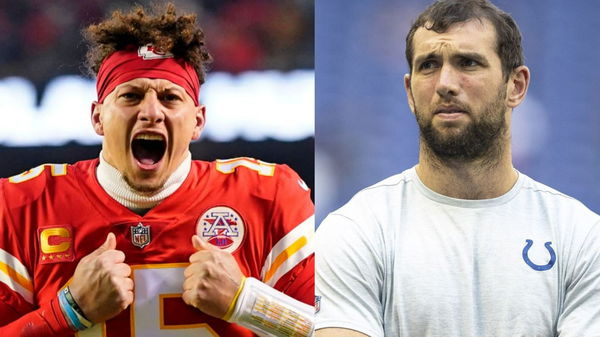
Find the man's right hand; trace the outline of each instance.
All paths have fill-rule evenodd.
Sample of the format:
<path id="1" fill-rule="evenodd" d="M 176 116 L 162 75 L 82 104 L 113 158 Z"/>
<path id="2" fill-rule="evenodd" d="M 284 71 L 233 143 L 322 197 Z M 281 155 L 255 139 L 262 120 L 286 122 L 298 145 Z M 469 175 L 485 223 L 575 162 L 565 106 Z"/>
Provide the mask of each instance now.
<path id="1" fill-rule="evenodd" d="M 103 322 L 115 316 L 128 307 L 133 301 L 133 295 L 134 281 L 130 278 L 131 272 L 130 266 L 124 263 L 125 255 L 122 251 L 116 250 L 116 239 L 114 233 L 109 233 L 104 243 L 93 252 L 81 259 L 76 268 L 72 281 L 69 286 L 72 296 L 87 318 L 94 323 Z"/>

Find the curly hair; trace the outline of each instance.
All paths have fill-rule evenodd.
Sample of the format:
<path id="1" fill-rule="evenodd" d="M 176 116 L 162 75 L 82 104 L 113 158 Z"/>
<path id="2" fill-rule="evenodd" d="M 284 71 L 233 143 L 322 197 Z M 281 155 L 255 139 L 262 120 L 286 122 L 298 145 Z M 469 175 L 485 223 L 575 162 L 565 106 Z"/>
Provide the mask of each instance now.
<path id="1" fill-rule="evenodd" d="M 97 75 L 100 66 L 104 59 L 115 51 L 122 50 L 132 45 L 141 46 L 150 43 L 160 50 L 166 52 L 171 52 L 176 58 L 180 58 L 193 65 L 197 73 L 201 84 L 204 83 L 207 67 L 213 60 L 205 45 L 204 34 L 201 28 L 196 25 L 196 15 L 188 14 L 177 16 L 174 3 L 169 3 L 164 6 L 155 6 L 151 8 L 150 13 L 146 12 L 142 6 L 135 6 L 128 14 L 117 10 L 112 13 L 111 17 L 97 24 L 91 25 L 82 31 L 89 47 L 86 57 L 86 64 L 91 76 Z"/>

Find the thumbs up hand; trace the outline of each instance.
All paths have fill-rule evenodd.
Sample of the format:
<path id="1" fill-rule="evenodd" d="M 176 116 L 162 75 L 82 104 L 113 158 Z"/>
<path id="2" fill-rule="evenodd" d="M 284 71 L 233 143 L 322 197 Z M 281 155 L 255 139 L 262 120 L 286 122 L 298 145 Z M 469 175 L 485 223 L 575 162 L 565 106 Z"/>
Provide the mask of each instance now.
<path id="1" fill-rule="evenodd" d="M 189 260 L 191 264 L 184 270 L 183 299 L 185 303 L 199 309 L 206 314 L 219 318 L 224 316 L 236 293 L 241 284 L 243 275 L 235 259 L 231 254 L 203 241 L 195 234 L 192 238 L 192 245 L 197 251 L 191 255 Z"/>
<path id="2" fill-rule="evenodd" d="M 104 243 L 91 253 L 81 259 L 76 268 L 69 288 L 74 299 L 89 320 L 96 323 L 105 321 L 115 316 L 128 307 L 133 301 L 133 281 L 130 277 L 131 269 L 125 262 L 125 254 L 121 251 L 116 249 L 116 239 L 114 233 L 109 233 Z"/>

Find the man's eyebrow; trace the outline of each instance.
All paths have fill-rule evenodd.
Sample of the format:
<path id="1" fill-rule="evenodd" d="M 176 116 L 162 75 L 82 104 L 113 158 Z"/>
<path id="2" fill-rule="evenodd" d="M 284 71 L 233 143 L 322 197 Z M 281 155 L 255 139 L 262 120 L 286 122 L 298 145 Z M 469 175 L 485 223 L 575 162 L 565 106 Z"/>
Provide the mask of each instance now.
<path id="1" fill-rule="evenodd" d="M 484 65 L 488 65 L 488 61 L 487 58 L 483 55 L 479 53 L 475 52 L 459 52 L 452 56 L 455 58 L 457 58 L 470 59 L 478 62 Z"/>
<path id="2" fill-rule="evenodd" d="M 138 85 L 128 84 L 124 84 L 119 86 L 119 89 L 139 89 L 143 86 Z"/>
<path id="3" fill-rule="evenodd" d="M 475 52 L 457 52 L 452 54 L 452 58 L 458 58 L 471 59 L 480 63 L 484 65 L 488 64 L 487 58 L 483 55 L 479 53 Z M 435 52 L 431 52 L 427 54 L 420 55 L 415 58 L 414 64 L 417 65 L 427 60 L 435 59 L 439 58 L 439 53 Z"/>
<path id="4" fill-rule="evenodd" d="M 120 86 L 120 89 L 126 89 L 141 90 L 146 91 L 150 89 L 154 89 L 159 92 L 165 92 L 172 91 L 181 92 L 185 92 L 185 90 L 176 86 L 159 86 L 155 88 L 151 85 L 146 83 L 137 84 L 133 84 L 129 83 L 128 84 L 124 84 Z"/>
<path id="5" fill-rule="evenodd" d="M 170 87 L 166 87 L 161 91 L 171 91 L 184 92 L 186 91 L 182 88 L 175 86 L 168 86 Z"/>
<path id="6" fill-rule="evenodd" d="M 414 65 L 419 64 L 424 61 L 426 60 L 435 59 L 439 57 L 439 54 L 435 52 L 431 52 L 429 53 L 424 55 L 420 55 L 415 58 Z"/>

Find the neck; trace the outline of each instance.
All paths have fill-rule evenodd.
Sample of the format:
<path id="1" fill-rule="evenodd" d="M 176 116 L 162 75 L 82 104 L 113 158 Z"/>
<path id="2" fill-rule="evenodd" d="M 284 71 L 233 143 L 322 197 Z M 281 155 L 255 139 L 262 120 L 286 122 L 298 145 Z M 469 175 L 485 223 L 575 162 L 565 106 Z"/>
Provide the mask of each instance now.
<path id="1" fill-rule="evenodd" d="M 496 198 L 508 192 L 516 182 L 518 175 L 512 165 L 510 143 L 505 141 L 500 148 L 492 154 L 471 160 L 439 158 L 429 149 L 422 139 L 420 145 L 419 163 L 416 167 L 416 171 L 423 184 L 432 190 L 443 195 L 454 198 L 471 200 Z"/>
<path id="2" fill-rule="evenodd" d="M 102 187 L 111 197 L 124 206 L 141 215 L 158 204 L 172 194 L 179 188 L 186 178 L 191 168 L 191 154 L 189 153 L 183 161 L 167 180 L 162 188 L 151 195 L 145 194 L 133 189 L 128 185 L 120 172 L 106 161 L 104 159 L 101 152 L 99 165 L 96 170 L 96 175 L 99 183 Z"/>

